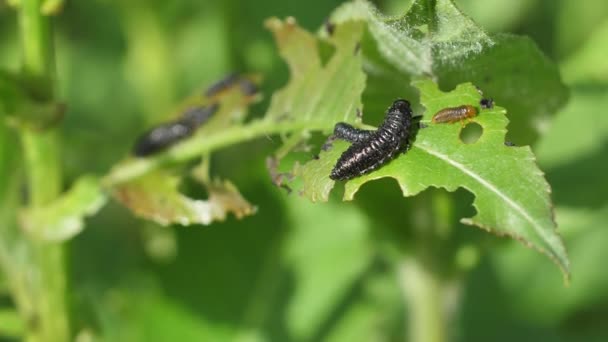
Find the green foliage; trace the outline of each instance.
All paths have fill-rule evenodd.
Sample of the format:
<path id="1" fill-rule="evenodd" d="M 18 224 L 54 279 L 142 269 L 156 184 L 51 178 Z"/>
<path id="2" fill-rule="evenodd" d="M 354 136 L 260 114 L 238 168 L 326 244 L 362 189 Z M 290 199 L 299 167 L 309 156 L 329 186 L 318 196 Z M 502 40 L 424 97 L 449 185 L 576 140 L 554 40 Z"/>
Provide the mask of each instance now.
<path id="1" fill-rule="evenodd" d="M 63 295 L 71 302 L 70 329 L 75 340 L 244 340 L 267 341 L 328 340 L 424 341 L 446 335 L 458 341 L 518 340 L 605 341 L 606 275 L 596 266 L 605 256 L 606 174 L 605 70 L 606 6 L 603 0 L 577 1 L 386 0 L 378 10 L 368 2 L 251 0 L 162 2 L 19 0 L 14 10 L 0 5 L 0 48 L 4 56 L 0 68 L 16 71 L 15 57 L 21 55 L 15 13 L 36 2 L 57 16 L 54 29 L 57 56 L 56 99 L 33 97 L 19 72 L 0 73 L 0 261 L 0 338 L 31 339 L 31 313 L 41 312 L 43 330 L 64 329 Z M 327 152 L 319 148 L 338 120 L 370 130 L 382 120 L 386 109 L 396 97 L 409 99 L 428 127 L 419 130 L 410 150 L 371 174 L 335 184 L 327 175 L 348 143 L 337 140 Z M 189 106 L 202 105 L 218 100 L 221 111 L 192 137 L 148 158 L 130 158 L 131 143 L 150 126 L 179 116 Z M 230 71 L 257 72 L 263 75 L 263 96 L 247 98 L 234 87 L 212 100 L 199 90 L 182 102 L 182 96 Z M 477 107 L 480 97 L 494 97 L 496 108 L 481 110 L 471 123 L 433 124 L 428 121 L 437 109 L 469 103 Z M 556 271 L 537 252 L 464 226 L 470 224 L 514 237 L 546 253 L 564 269 L 569 263 L 551 215 L 555 204 L 555 218 L 572 264 L 572 285 L 564 288 Z M 482 131 L 478 140 L 465 137 L 473 125 Z M 181 229 L 180 223 L 210 225 L 204 229 Z M 558 68 L 544 53 L 557 60 L 569 88 L 562 83 Z M 297 190 L 288 196 L 271 182 Z M 335 27 L 332 35 L 322 23 L 325 17 Z M 147 246 L 161 241 L 170 252 Z M 67 263 L 62 267 L 61 250 L 65 245 Z M 504 30 L 533 37 L 495 33 Z M 61 137 L 61 155 L 53 142 Z M 503 146 L 506 139 L 518 147 Z"/>

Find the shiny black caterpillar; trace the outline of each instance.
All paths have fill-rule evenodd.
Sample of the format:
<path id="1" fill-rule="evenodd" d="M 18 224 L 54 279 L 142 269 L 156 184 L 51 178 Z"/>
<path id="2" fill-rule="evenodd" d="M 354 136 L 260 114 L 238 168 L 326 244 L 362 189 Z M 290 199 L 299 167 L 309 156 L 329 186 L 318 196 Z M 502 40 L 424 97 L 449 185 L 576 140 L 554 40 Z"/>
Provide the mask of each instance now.
<path id="1" fill-rule="evenodd" d="M 341 122 L 334 127 L 333 137 L 351 142 L 351 146 L 340 156 L 329 177 L 333 180 L 346 180 L 366 174 L 377 169 L 392 159 L 400 152 L 405 152 L 409 146 L 409 141 L 412 134 L 412 112 L 409 101 L 400 99 L 393 102 L 383 122 L 378 129 L 373 131 L 357 129 L 348 124 Z"/>
<path id="2" fill-rule="evenodd" d="M 151 155 L 163 150 L 176 143 L 192 135 L 197 128 L 208 121 L 218 108 L 218 104 L 214 104 L 203 107 L 195 107 L 190 109 L 183 113 L 181 117 L 173 121 L 160 124 L 154 127 L 140 136 L 136 141 L 133 148 L 133 154 L 138 157 L 143 157 Z"/>

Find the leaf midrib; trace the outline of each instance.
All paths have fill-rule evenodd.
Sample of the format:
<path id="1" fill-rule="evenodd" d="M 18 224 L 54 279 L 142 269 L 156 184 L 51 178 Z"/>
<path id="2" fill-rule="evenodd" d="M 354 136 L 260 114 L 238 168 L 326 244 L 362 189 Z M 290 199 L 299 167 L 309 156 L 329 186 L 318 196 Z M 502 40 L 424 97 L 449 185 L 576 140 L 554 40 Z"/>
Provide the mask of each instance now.
<path id="1" fill-rule="evenodd" d="M 537 234 L 550 246 L 552 246 L 551 241 L 547 236 L 541 225 L 522 207 L 516 202 L 504 193 L 498 189 L 498 187 L 480 175 L 466 167 L 462 164 L 448 157 L 449 156 L 422 145 L 417 145 L 413 148 L 417 148 L 447 163 L 472 179 L 502 199 L 521 216 L 531 224 Z"/>

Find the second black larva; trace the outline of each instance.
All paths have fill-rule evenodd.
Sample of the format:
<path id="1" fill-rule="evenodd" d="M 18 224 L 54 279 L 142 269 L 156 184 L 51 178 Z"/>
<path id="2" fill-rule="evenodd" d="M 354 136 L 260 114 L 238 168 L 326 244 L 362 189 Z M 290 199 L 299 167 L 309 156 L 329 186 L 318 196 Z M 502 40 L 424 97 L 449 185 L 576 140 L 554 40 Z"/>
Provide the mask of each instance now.
<path id="1" fill-rule="evenodd" d="M 369 173 L 377 169 L 395 157 L 398 153 L 406 151 L 410 143 L 412 124 L 412 110 L 408 101 L 399 98 L 390 106 L 383 122 L 377 130 L 362 130 L 342 122 L 335 125 L 333 137 L 351 142 L 352 144 L 339 158 L 330 174 L 331 180 L 346 180 Z"/>
<path id="2" fill-rule="evenodd" d="M 145 157 L 159 152 L 191 136 L 198 127 L 206 123 L 218 109 L 218 103 L 206 106 L 190 108 L 183 113 L 181 117 L 173 121 L 159 124 L 143 134 L 136 140 L 133 149 L 133 154 L 137 157 Z"/>

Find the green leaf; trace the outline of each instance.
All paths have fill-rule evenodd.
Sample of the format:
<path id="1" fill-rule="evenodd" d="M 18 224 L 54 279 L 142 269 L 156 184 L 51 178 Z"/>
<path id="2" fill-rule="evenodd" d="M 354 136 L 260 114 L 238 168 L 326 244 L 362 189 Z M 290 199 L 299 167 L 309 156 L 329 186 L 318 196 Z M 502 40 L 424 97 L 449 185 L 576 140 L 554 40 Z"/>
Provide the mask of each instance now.
<path id="1" fill-rule="evenodd" d="M 373 259 L 373 249 L 368 238 L 370 224 L 364 214 L 355 207 L 340 205 L 334 202 L 321 206 L 310 203 L 302 203 L 302 198 L 292 198 L 288 203 L 293 229 L 287 238 L 284 259 L 294 274 L 296 284 L 294 293 L 287 310 L 287 320 L 290 330 L 297 340 L 314 340 L 315 335 L 344 299 L 344 293 L 353 287 L 357 281 L 371 264 Z"/>
<path id="2" fill-rule="evenodd" d="M 263 120 L 270 123 L 290 121 L 305 123 L 302 129 L 293 131 L 291 137 L 284 139 L 284 145 L 276 152 L 277 162 L 291 151 L 300 146 L 302 140 L 310 138 L 307 132 L 314 129 L 330 132 L 337 121 L 360 121 L 356 114 L 362 108 L 361 97 L 365 84 L 360 47 L 363 30 L 363 23 L 359 21 L 348 21 L 336 27 L 332 35 L 326 38 L 334 53 L 324 65 L 322 61 L 318 38 L 297 26 L 293 18 L 289 18 L 284 21 L 272 17 L 265 24 L 273 32 L 280 53 L 287 63 L 291 72 L 289 83 L 283 88 L 273 94 L 269 108 Z M 277 173 L 278 163 L 272 161 L 271 175 Z M 276 185 L 281 185 L 286 180 L 272 176 Z M 299 164 L 296 161 L 293 172 L 297 172 Z M 305 185 L 303 192 L 308 191 Z"/>
<path id="3" fill-rule="evenodd" d="M 386 177 L 395 178 L 405 196 L 413 196 L 430 187 L 441 187 L 453 192 L 461 186 L 476 195 L 474 203 L 477 213 L 475 217 L 462 219 L 463 223 L 478 226 L 495 234 L 510 236 L 536 249 L 550 257 L 562 270 L 567 279 L 569 272 L 569 262 L 563 245 L 555 230 L 549 186 L 535 163 L 535 159 L 529 147 L 508 147 L 504 145 L 507 124 L 506 111 L 499 106 L 489 110 L 483 110 L 472 120 L 483 128 L 483 133 L 476 142 L 465 144 L 460 138 L 461 124 L 431 124 L 426 128 L 420 130 L 411 149 L 380 169 L 367 175 L 348 181 L 345 186 L 344 200 L 351 200 L 362 185 L 371 180 Z M 426 109 L 425 116 L 427 122 L 433 114 L 444 108 L 468 104 L 477 106 L 481 97 L 472 84 L 464 84 L 447 93 L 441 92 L 434 82 L 426 80 L 413 83 L 421 92 L 421 102 Z M 347 144 L 336 144 L 332 150 L 320 154 L 320 158 L 309 162 L 301 168 L 300 174 L 306 175 L 304 194 L 313 199 L 327 200 L 327 194 L 333 183 L 329 178 L 331 166 Z"/>
<path id="4" fill-rule="evenodd" d="M 373 37 L 382 58 L 398 68 L 402 73 L 413 75 L 432 75 L 434 71 L 434 64 L 440 61 L 455 63 L 459 60 L 481 52 L 484 47 L 494 45 L 493 40 L 471 20 L 462 14 L 458 8 L 450 0 L 424 1 L 414 1 L 406 14 L 397 18 L 387 18 L 380 14 L 369 2 L 358 0 L 346 4 L 336 10 L 331 16 L 331 20 L 340 23 L 354 19 L 365 20 L 368 24 L 368 29 Z"/>
<path id="5" fill-rule="evenodd" d="M 106 203 L 106 195 L 102 190 L 100 184 L 99 179 L 91 176 L 83 176 L 75 183 L 69 191 L 65 193 L 59 198 L 48 205 L 43 207 L 36 207 L 24 209 L 20 215 L 22 227 L 32 234 L 45 240 L 54 241 L 64 241 L 69 239 L 81 232 L 84 227 L 84 217 L 93 215 Z"/>
<path id="6" fill-rule="evenodd" d="M 343 141 L 335 141 L 332 148 L 326 151 L 321 151 L 318 159 L 310 161 L 302 166 L 295 169 L 295 174 L 300 177 L 303 181 L 302 189 L 299 193 L 314 202 L 320 201 L 325 202 L 329 199 L 329 194 L 335 183 L 335 182 L 328 177 L 336 162 L 342 153 L 349 145 Z"/>
<path id="7" fill-rule="evenodd" d="M 365 75 L 362 70 L 362 60 L 359 48 L 360 41 L 363 31 L 363 23 L 351 21 L 337 27 L 333 35 L 328 38 L 328 43 L 335 48 L 335 52 L 324 66 L 321 60 L 318 41 L 313 35 L 298 27 L 294 19 L 289 17 L 285 22 L 272 17 L 265 24 L 274 34 L 280 53 L 289 66 L 291 74 L 289 82 L 285 87 L 274 94 L 264 120 L 277 122 L 286 121 L 300 121 L 321 124 L 328 131 L 332 129 L 334 124 L 339 121 L 355 121 L 356 111 L 362 107 L 360 96 L 365 86 Z"/>
<path id="8" fill-rule="evenodd" d="M 253 214 L 256 209 L 244 199 L 235 187 L 228 181 L 221 182 L 217 181 L 207 185 L 209 196 L 208 200 L 193 199 L 184 195 L 178 191 L 179 178 L 164 171 L 155 171 L 114 189 L 113 194 L 115 198 L 138 216 L 154 221 L 162 225 L 177 224 L 186 225 L 199 224 L 208 225 L 214 221 L 224 221 L 228 213 L 232 213 L 238 218 Z"/>
<path id="9" fill-rule="evenodd" d="M 528 148 L 511 148 L 504 146 L 507 121 L 503 111 L 496 107 L 475 119 L 486 131 L 477 143 L 465 144 L 458 138 L 457 125 L 433 125 L 431 129 L 423 130 L 407 157 L 401 157 L 372 174 L 355 179 L 346 184 L 344 199 L 351 199 L 362 184 L 369 180 L 389 176 L 397 179 L 405 196 L 413 196 L 430 186 L 443 187 L 452 192 L 462 186 L 476 195 L 477 216 L 462 221 L 502 235 L 509 235 L 545 253 L 560 266 L 567 277 L 568 262 L 564 247 L 555 232 L 548 186 L 534 162 L 534 157 Z M 411 75 L 430 74 L 450 82 L 465 77 L 470 79 L 474 69 L 486 65 L 497 65 L 490 68 L 481 68 L 486 74 L 497 69 L 497 80 L 492 80 L 498 94 L 510 94 L 508 99 L 526 103 L 522 108 L 535 107 L 535 112 L 546 114 L 565 100 L 564 90 L 554 65 L 547 61 L 528 40 L 506 36 L 498 36 L 499 45 L 467 18 L 449 0 L 439 0 L 435 3 L 416 0 L 406 15 L 397 19 L 382 18 L 366 1 L 356 1 L 345 5 L 338 9 L 330 19 L 337 24 L 335 35 L 329 37 L 339 37 L 338 32 L 344 25 L 352 25 L 352 20 L 366 20 L 372 39 L 362 40 L 376 47 L 365 56 L 377 57 L 375 66 L 382 68 L 394 68 L 400 72 Z M 305 52 L 317 50 L 315 40 L 296 27 L 273 20 L 268 25 L 275 28 L 275 34 L 282 54 L 290 66 L 292 79 L 286 88 L 275 94 L 267 119 L 292 118 L 292 113 L 302 114 L 304 118 L 317 118 L 323 107 L 317 108 L 313 85 L 316 77 L 325 96 L 332 94 L 334 87 L 324 87 L 325 74 L 332 74 L 323 68 L 317 53 L 311 55 Z M 348 146 L 343 142 L 336 142 L 333 149 L 321 152 L 318 159 L 296 167 L 294 172 L 304 182 L 300 193 L 314 201 L 326 201 L 334 183 L 328 176 L 339 155 Z M 430 114 L 446 107 L 467 104 L 477 106 L 481 96 L 471 84 L 459 87 L 454 93 L 444 94 L 431 82 L 420 82 L 421 100 Z M 533 86 L 548 92 L 522 100 L 533 91 L 525 86 L 511 83 L 514 68 L 524 68 L 515 73 L 528 80 L 532 78 L 529 73 L 521 71 L 527 67 L 536 69 L 542 76 Z M 328 67 L 346 46 L 338 44 Z M 518 56 L 514 63 L 512 57 L 503 63 L 493 62 L 509 55 Z M 343 118 L 333 117 L 333 122 L 355 120 L 346 114 Z M 359 91 L 348 94 L 359 102 Z M 520 181 L 514 182 L 510 175 L 516 175 Z M 546 100 L 538 106 L 539 98 Z M 486 160 L 477 157 L 487 154 Z"/>

